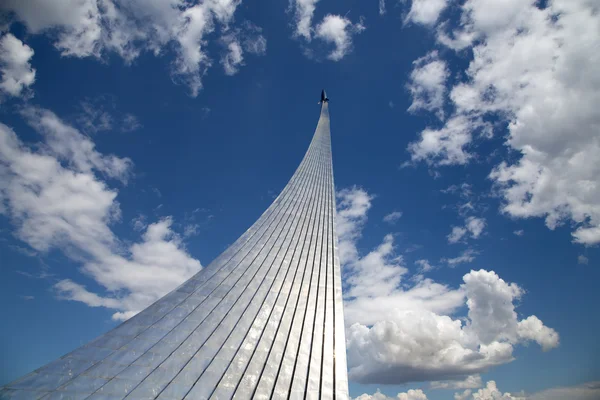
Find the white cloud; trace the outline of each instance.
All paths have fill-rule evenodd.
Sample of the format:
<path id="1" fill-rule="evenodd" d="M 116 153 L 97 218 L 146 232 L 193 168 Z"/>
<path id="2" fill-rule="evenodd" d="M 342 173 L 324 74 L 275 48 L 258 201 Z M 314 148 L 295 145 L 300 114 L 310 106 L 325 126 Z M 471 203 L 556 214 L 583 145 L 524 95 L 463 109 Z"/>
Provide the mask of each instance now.
<path id="1" fill-rule="evenodd" d="M 69 279 L 64 279 L 55 284 L 54 289 L 57 290 L 59 297 L 63 299 L 82 302 L 91 307 L 104 307 L 114 309 L 120 308 L 120 304 L 119 300 L 110 298 L 103 298 L 94 293 L 89 292 L 84 286 L 74 282 Z"/>
<path id="2" fill-rule="evenodd" d="M 466 389 L 462 394 L 460 393 L 455 393 L 454 396 L 454 400 L 465 400 L 470 399 L 472 398 L 471 393 L 472 395 L 472 391 L 470 389 Z"/>
<path id="3" fill-rule="evenodd" d="M 109 177 L 114 178 L 126 183 L 131 172 L 131 160 L 127 158 L 122 158 L 112 155 L 104 156 L 95 149 L 95 144 L 87 137 L 83 135 L 76 129 L 60 120 L 53 112 L 41 108 L 29 107 L 24 109 L 22 113 L 32 127 L 44 136 L 45 141 L 44 145 L 60 160 L 68 162 L 76 171 L 89 174 L 93 169 Z"/>
<path id="4" fill-rule="evenodd" d="M 516 397 L 508 393 L 503 393 L 500 391 L 498 389 L 495 381 L 488 381 L 485 388 L 481 388 L 476 392 L 472 393 L 471 390 L 466 390 L 462 395 L 458 393 L 454 395 L 455 400 L 466 400 L 470 399 L 477 400 L 526 400 L 526 398 L 520 396 Z"/>
<path id="5" fill-rule="evenodd" d="M 203 3 L 191 7 L 184 10 L 177 18 L 174 22 L 177 30 L 177 40 L 179 44 L 177 51 L 178 55 L 173 65 L 172 75 L 174 80 L 186 84 L 189 88 L 194 98 L 202 87 L 201 79 L 212 63 L 203 47 L 207 44 L 204 38 L 206 34 L 210 33 L 214 29 L 210 9 L 206 8 Z"/>
<path id="6" fill-rule="evenodd" d="M 79 104 L 80 111 L 75 119 L 77 124 L 85 133 L 93 135 L 99 132 L 115 130 L 119 130 L 122 132 L 130 132 L 139 129 L 142 125 L 137 117 L 130 113 L 124 113 L 117 111 L 115 97 L 108 95 L 101 95 L 94 98 L 87 98 Z"/>
<path id="7" fill-rule="evenodd" d="M 146 219 L 146 215 L 141 214 L 136 217 L 132 219 L 131 224 L 134 230 L 138 232 L 140 232 L 146 229 L 147 225 Z"/>
<path id="8" fill-rule="evenodd" d="M 395 250 L 393 236 L 388 234 L 379 246 L 364 256 L 351 262 L 345 263 L 346 282 L 350 285 L 343 295 L 348 298 L 369 298 L 382 295 L 392 294 L 398 286 L 403 275 L 409 271 L 402 264 L 402 257 L 395 255 Z"/>
<path id="9" fill-rule="evenodd" d="M 189 224 L 184 226 L 184 230 L 183 234 L 184 238 L 192 237 L 193 236 L 197 235 L 200 227 L 199 224 Z"/>
<path id="10" fill-rule="evenodd" d="M 225 39 L 227 50 L 221 59 L 221 63 L 227 75 L 233 75 L 237 73 L 239 69 L 239 66 L 243 66 L 243 52 L 241 44 L 233 37 L 229 37 Z"/>
<path id="11" fill-rule="evenodd" d="M 542 391 L 534 394 L 527 399 L 529 400 L 561 400 L 565 399 L 574 400 L 597 400 L 600 396 L 600 382 L 590 382 L 581 385 L 568 387 L 554 388 Z"/>
<path id="12" fill-rule="evenodd" d="M 9 32 L 0 38 L 0 72 L 1 76 L 0 87 L 0 91 L 11 96 L 21 96 L 35 82 L 36 70 L 31 67 L 30 60 L 34 54 L 33 49 L 11 34 Z"/>
<path id="13" fill-rule="evenodd" d="M 425 161 L 431 165 L 466 164 L 473 156 L 469 150 L 474 146 L 473 134 L 482 128 L 482 122 L 494 121 L 496 127 L 508 128 L 505 143 L 512 154 L 518 155 L 499 163 L 490 174 L 505 202 L 501 210 L 509 216 L 522 218 L 543 217 L 548 228 L 553 229 L 569 221 L 576 226 L 573 233 L 574 242 L 589 245 L 600 243 L 600 131 L 600 117 L 595 106 L 600 100 L 600 53 L 596 50 L 600 45 L 600 18 L 595 0 L 554 0 L 540 7 L 539 2 L 514 0 L 499 2 L 492 0 L 467 0 L 461 6 L 459 28 L 452 29 L 456 24 L 443 24 L 438 27 L 440 43 L 455 49 L 468 49 L 474 56 L 465 72 L 466 79 L 449 89 L 454 114 L 441 129 L 425 129 L 418 141 L 409 146 L 413 161 Z M 489 125 L 481 135 L 483 140 L 495 133 Z"/>
<path id="14" fill-rule="evenodd" d="M 95 101 L 88 100 L 82 101 L 81 106 L 82 113 L 77 117 L 77 121 L 84 131 L 91 134 L 112 129 L 113 127 L 113 118 L 109 112 L 105 108 L 102 104 L 103 99 L 99 99 Z"/>
<path id="15" fill-rule="evenodd" d="M 430 264 L 428 260 L 424 259 L 422 259 L 415 261 L 416 262 L 414 263 L 420 267 L 419 272 L 423 273 L 424 272 L 428 272 L 434 269 L 435 267 Z"/>
<path id="16" fill-rule="evenodd" d="M 408 150 L 411 154 L 411 158 L 412 162 L 424 161 L 430 165 L 435 166 L 460 165 L 466 164 L 474 157 L 467 150 L 473 139 L 473 131 L 487 132 L 491 129 L 491 125 L 483 121 L 481 118 L 477 119 L 462 115 L 455 115 L 446 121 L 445 125 L 441 129 L 427 128 L 420 133 L 418 140 L 409 144 Z"/>
<path id="17" fill-rule="evenodd" d="M 516 285 L 506 283 L 492 271 L 479 270 L 470 272 L 463 277 L 464 283 L 458 291 L 466 297 L 469 311 L 464 326 L 461 320 L 435 313 L 426 309 L 415 309 L 407 311 L 394 310 L 388 313 L 388 319 L 375 322 L 354 323 L 348 328 L 347 338 L 350 378 L 358 382 L 385 383 L 399 383 L 425 380 L 458 378 L 486 371 L 491 367 L 512 361 L 513 346 L 527 339 L 534 338 L 543 346 L 557 347 L 559 338 L 552 329 L 538 336 L 528 335 L 525 339 L 521 334 L 513 302 L 521 296 L 521 290 Z"/>
<path id="18" fill-rule="evenodd" d="M 468 375 L 464 380 L 442 381 L 434 381 L 430 382 L 430 387 L 433 389 L 473 389 L 482 387 L 483 383 L 480 375 Z"/>
<path id="19" fill-rule="evenodd" d="M 332 14 L 327 14 L 319 24 L 313 27 L 313 18 L 318 0 L 290 0 L 290 6 L 293 5 L 295 30 L 293 36 L 304 39 L 307 43 L 311 42 L 313 38 L 317 38 L 328 44 L 334 44 L 334 49 L 328 54 L 327 58 L 333 61 L 339 61 L 351 52 L 353 35 L 358 34 L 366 29 L 362 21 L 362 16 L 359 22 L 353 24 L 349 19 L 344 16 Z M 311 58 L 315 55 L 312 49 L 305 47 L 304 52 L 307 57 Z"/>
<path id="20" fill-rule="evenodd" d="M 529 340 L 537 342 L 545 352 L 557 346 L 559 341 L 559 336 L 555 331 L 543 325 L 543 323 L 536 316 L 531 316 L 526 319 L 519 322 L 517 328 L 517 335 L 523 340 Z"/>
<path id="21" fill-rule="evenodd" d="M 233 75 L 237 73 L 240 67 L 244 65 L 244 51 L 256 55 L 265 55 L 267 44 L 266 38 L 262 34 L 262 29 L 248 22 L 246 22 L 241 29 L 237 29 L 228 34 L 224 35 L 221 40 L 225 48 L 225 51 L 222 56 L 220 61 L 227 75 Z"/>
<path id="22" fill-rule="evenodd" d="M 377 392 L 372 395 L 367 394 L 363 394 L 355 398 L 354 400 L 428 400 L 426 394 L 420 389 L 411 389 L 406 392 L 398 393 L 395 397 L 390 397 L 383 394 L 378 389 Z"/>
<path id="23" fill-rule="evenodd" d="M 262 30 L 261 28 L 250 23 L 244 24 L 243 37 L 243 46 L 246 51 L 252 54 L 258 55 L 262 55 L 266 54 L 267 44 L 267 40 L 262 34 Z"/>
<path id="24" fill-rule="evenodd" d="M 464 381 L 467 376 L 487 371 L 491 367 L 512 361 L 513 346 L 532 340 L 549 349 L 558 345 L 558 336 L 554 330 L 546 327 L 533 316 L 519 322 L 513 303 L 520 299 L 523 292 L 516 284 L 504 282 L 494 271 L 471 271 L 463 276 L 463 285 L 456 289 L 435 282 L 430 279 L 419 279 L 411 286 L 402 280 L 408 271 L 402 258 L 397 256 L 393 236 L 387 235 L 379 246 L 361 258 L 356 244 L 360 237 L 373 197 L 361 188 L 344 189 L 338 194 L 339 202 L 338 219 L 341 223 L 340 248 L 351 249 L 344 252 L 345 319 L 347 326 L 347 339 L 349 378 L 357 382 L 370 383 L 400 383 L 430 380 L 455 380 Z M 452 317 L 454 313 L 466 305 L 468 310 L 467 317 Z"/>
<path id="25" fill-rule="evenodd" d="M 567 400 L 597 400 L 600 396 L 600 382 L 590 382 L 576 386 L 552 388 L 528 395 L 520 393 L 519 394 L 503 393 L 498 387 L 495 381 L 488 381 L 486 387 L 481 389 L 474 393 L 470 390 L 467 390 L 462 393 L 455 393 L 454 400 Z"/>
<path id="26" fill-rule="evenodd" d="M 451 232 L 447 237 L 449 243 L 457 243 L 463 239 L 463 238 L 467 233 L 467 229 L 463 227 L 460 227 L 454 226 Z"/>
<path id="27" fill-rule="evenodd" d="M 523 236 L 524 234 L 524 230 L 520 229 L 522 230 L 515 230 L 513 233 L 517 236 Z"/>
<path id="28" fill-rule="evenodd" d="M 358 258 L 358 251 L 356 248 L 356 242 L 360 237 L 362 228 L 367 220 L 367 213 L 371 206 L 371 201 L 375 198 L 368 194 L 364 189 L 354 186 L 354 187 L 343 189 L 336 193 L 337 200 L 336 231 L 339 241 L 339 255 L 341 264 L 344 265 L 355 262 Z"/>
<path id="29" fill-rule="evenodd" d="M 380 15 L 384 15 L 386 12 L 386 7 L 385 0 L 379 0 L 379 13 Z"/>
<path id="30" fill-rule="evenodd" d="M 296 29 L 295 34 L 302 37 L 308 41 L 312 40 L 312 21 L 314 13 L 316 8 L 316 3 L 320 0 L 295 0 L 295 15 Z"/>
<path id="31" fill-rule="evenodd" d="M 458 193 L 462 199 L 468 199 L 472 197 L 473 196 L 473 192 L 472 185 L 468 183 L 465 182 L 460 185 L 452 185 L 445 189 L 442 189 L 441 192 L 447 194 L 447 193 L 454 194 Z"/>
<path id="32" fill-rule="evenodd" d="M 449 70 L 444 61 L 439 59 L 438 51 L 433 51 L 421 58 L 413 62 L 414 67 L 411 72 L 408 87 L 413 99 L 408 111 L 413 113 L 422 110 L 433 112 L 437 115 L 440 120 L 444 120 L 444 110 L 443 110 L 446 88 L 445 84 L 449 75 Z"/>
<path id="33" fill-rule="evenodd" d="M 394 211 L 384 216 L 383 221 L 388 223 L 390 224 L 394 224 L 402 217 L 403 213 L 399 211 Z"/>
<path id="34" fill-rule="evenodd" d="M 474 239 L 478 239 L 482 233 L 486 225 L 486 221 L 485 218 L 479 218 L 471 216 L 465 219 L 465 227 L 460 227 L 454 226 L 451 232 L 447 237 L 448 238 L 448 242 L 453 244 L 461 241 L 465 236 L 465 235 L 470 234 L 470 237 Z"/>
<path id="35" fill-rule="evenodd" d="M 427 400 L 427 396 L 425 394 L 422 390 L 418 389 L 414 390 L 412 389 L 405 393 L 400 393 L 397 395 L 397 399 L 400 400 Z"/>
<path id="36" fill-rule="evenodd" d="M 114 51 L 129 64 L 145 51 L 153 52 L 156 56 L 167 53 L 174 46 L 177 59 L 172 63 L 171 73 L 173 80 L 188 86 L 192 96 L 196 96 L 202 85 L 202 77 L 213 63 L 207 51 L 209 35 L 215 31 L 227 34 L 240 1 L 236 0 L 207 0 L 198 4 L 176 0 L 62 0 L 50 2 L 42 0 L 34 0 L 25 2 L 17 0 L 8 0 L 0 3 L 0 9 L 14 13 L 16 19 L 24 23 L 29 33 L 36 34 L 48 34 L 54 41 L 54 45 L 64 56 L 105 58 Z"/>
<path id="37" fill-rule="evenodd" d="M 473 249 L 467 249 L 462 252 L 458 257 L 452 258 L 442 258 L 441 261 L 446 263 L 452 267 L 454 267 L 457 265 L 464 263 L 468 263 L 472 262 L 475 258 L 475 256 L 479 253 Z"/>
<path id="38" fill-rule="evenodd" d="M 426 25 L 432 25 L 436 23 L 443 10 L 447 7 L 449 0 L 412 0 L 411 4 L 411 8 L 406 18 L 406 21 L 411 21 L 415 23 Z"/>
<path id="39" fill-rule="evenodd" d="M 333 61 L 339 61 L 351 51 L 352 47 L 352 36 L 365 30 L 365 26 L 360 22 L 354 24 L 347 18 L 337 15 L 328 14 L 316 28 L 315 38 L 316 37 L 328 43 L 334 44 L 335 48 L 328 56 L 329 59 Z"/>
<path id="40" fill-rule="evenodd" d="M 579 255 L 577 260 L 578 262 L 578 264 L 587 265 L 588 265 L 589 261 L 589 260 L 586 256 L 582 255 Z"/>
<path id="41" fill-rule="evenodd" d="M 475 239 L 479 238 L 484 229 L 486 224 L 486 220 L 483 218 L 472 217 L 468 217 L 465 221 L 466 225 L 465 225 L 471 234 L 471 237 Z"/>
<path id="42" fill-rule="evenodd" d="M 31 147 L 23 143 L 9 127 L 0 124 L 0 202 L 3 206 L 1 211 L 9 217 L 15 228 L 15 235 L 41 253 L 57 248 L 81 266 L 81 271 L 104 289 L 104 294 L 92 293 L 81 284 L 69 279 L 61 280 L 54 288 L 61 297 L 82 302 L 94 307 L 104 307 L 116 310 L 115 319 L 127 318 L 149 305 L 201 269 L 201 264 L 188 254 L 181 239 L 172 229 L 172 221 L 169 216 L 147 226 L 140 241 L 127 245 L 117 238 L 109 226 L 120 219 L 120 208 L 116 198 L 118 192 L 101 179 L 102 175 L 124 181 L 129 176 L 132 164 L 129 159 L 99 153 L 91 140 L 61 120 L 50 111 L 31 107 L 23 112 L 29 123 L 44 136 L 44 141 Z"/>
<path id="43" fill-rule="evenodd" d="M 128 113 L 124 115 L 120 129 L 124 132 L 131 132 L 141 128 L 143 126 L 142 125 L 138 118 L 135 115 Z"/>

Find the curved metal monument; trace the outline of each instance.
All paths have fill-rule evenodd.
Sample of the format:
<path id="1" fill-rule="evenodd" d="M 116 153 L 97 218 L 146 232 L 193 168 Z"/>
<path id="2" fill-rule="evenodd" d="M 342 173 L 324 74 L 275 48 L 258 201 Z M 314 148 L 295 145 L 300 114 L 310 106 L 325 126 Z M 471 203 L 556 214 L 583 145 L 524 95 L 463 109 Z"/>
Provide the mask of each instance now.
<path id="1" fill-rule="evenodd" d="M 274 398 L 279 399 L 348 399 L 348 390 L 340 270 L 335 229 L 335 202 L 332 165 L 328 100 L 323 90 L 321 97 L 321 115 L 309 149 L 290 181 L 270 207 L 237 241 L 209 265 L 176 289 L 134 317 L 88 344 L 4 387 L 0 392 L 2 399 L 222 399 Z"/>

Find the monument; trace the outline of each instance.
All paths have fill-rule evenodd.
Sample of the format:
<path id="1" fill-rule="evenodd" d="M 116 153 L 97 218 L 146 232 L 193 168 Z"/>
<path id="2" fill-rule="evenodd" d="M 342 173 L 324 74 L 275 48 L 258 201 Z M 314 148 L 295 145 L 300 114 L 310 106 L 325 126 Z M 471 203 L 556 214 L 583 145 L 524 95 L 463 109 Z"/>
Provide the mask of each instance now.
<path id="1" fill-rule="evenodd" d="M 138 314 L 106 334 L 0 389 L 0 399 L 88 399 L 93 400 L 132 399 L 329 399 L 344 400 L 348 398 L 347 370 L 340 269 L 335 228 L 335 198 L 331 153 L 329 101 L 323 90 L 321 94 L 321 112 L 317 127 L 307 152 L 288 184 L 261 217 L 232 245 L 205 268 L 180 286 Z"/>

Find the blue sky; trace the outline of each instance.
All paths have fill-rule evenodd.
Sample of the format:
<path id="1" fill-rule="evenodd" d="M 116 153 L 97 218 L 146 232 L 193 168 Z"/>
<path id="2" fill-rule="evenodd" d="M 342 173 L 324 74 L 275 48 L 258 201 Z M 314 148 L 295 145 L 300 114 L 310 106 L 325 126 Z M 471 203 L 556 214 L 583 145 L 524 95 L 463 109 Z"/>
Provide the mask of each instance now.
<path id="1" fill-rule="evenodd" d="M 448 0 L 358 1 L 299 0 L 286 2 L 61 0 L 52 3 L 3 1 L 0 31 L 0 313 L 0 384 L 9 382 L 109 330 L 209 263 L 255 221 L 286 183 L 305 152 L 319 116 L 318 95 L 324 86 L 329 97 L 344 279 L 351 395 L 366 400 L 398 395 L 402 399 L 592 399 L 598 396 L 600 373 L 598 265 L 600 236 L 600 118 L 595 106 L 600 100 L 599 46 L 600 20 L 595 1 Z"/>

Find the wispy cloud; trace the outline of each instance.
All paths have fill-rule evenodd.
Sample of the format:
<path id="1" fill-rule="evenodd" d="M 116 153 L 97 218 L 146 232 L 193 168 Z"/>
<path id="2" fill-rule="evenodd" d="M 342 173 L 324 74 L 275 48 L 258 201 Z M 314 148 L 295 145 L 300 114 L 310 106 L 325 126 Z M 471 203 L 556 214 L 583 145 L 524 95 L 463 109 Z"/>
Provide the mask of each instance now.
<path id="1" fill-rule="evenodd" d="M 439 261 L 447 263 L 450 267 L 454 267 L 460 264 L 469 263 L 475 260 L 475 256 L 479 254 L 479 252 L 473 249 L 466 249 L 458 256 L 454 258 L 443 258 Z"/>
<path id="2" fill-rule="evenodd" d="M 384 216 L 383 221 L 390 224 L 394 224 L 402 217 L 403 213 L 399 211 L 394 211 Z"/>
<path id="3" fill-rule="evenodd" d="M 8 126 L 0 124 L 0 162 L 3 166 L 1 177 L 6 184 L 0 186 L 0 194 L 6 206 L 4 212 L 10 219 L 15 228 L 15 235 L 39 253 L 44 253 L 52 249 L 58 249 L 81 266 L 82 271 L 104 289 L 105 293 L 93 293 L 72 279 L 62 279 L 53 287 L 62 298 L 83 302 L 93 307 L 101 306 L 117 310 L 112 318 L 121 319 L 131 316 L 162 296 L 201 269 L 201 263 L 189 255 L 181 238 L 172 228 L 173 220 L 168 216 L 150 224 L 138 219 L 142 235 L 139 241 L 126 245 L 113 232 L 110 225 L 120 219 L 120 208 L 116 199 L 118 192 L 103 178 L 112 178 L 125 183 L 131 173 L 132 163 L 130 159 L 99 153 L 90 139 L 49 111 L 37 108 L 28 108 L 21 113 L 31 125 L 42 134 L 44 141 L 31 148 L 24 144 Z M 21 271 L 23 275 L 38 276 Z"/>

